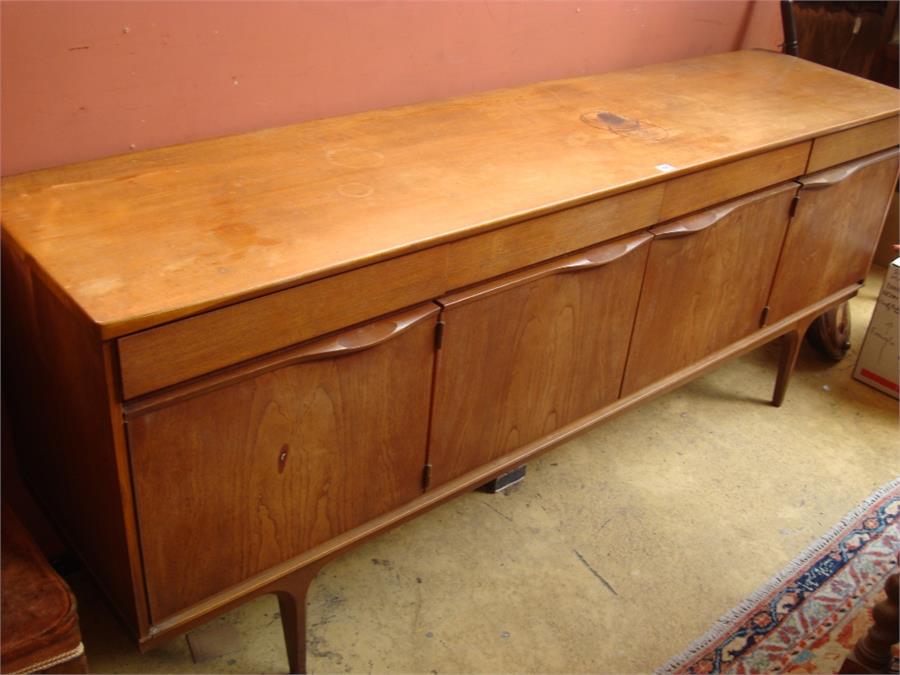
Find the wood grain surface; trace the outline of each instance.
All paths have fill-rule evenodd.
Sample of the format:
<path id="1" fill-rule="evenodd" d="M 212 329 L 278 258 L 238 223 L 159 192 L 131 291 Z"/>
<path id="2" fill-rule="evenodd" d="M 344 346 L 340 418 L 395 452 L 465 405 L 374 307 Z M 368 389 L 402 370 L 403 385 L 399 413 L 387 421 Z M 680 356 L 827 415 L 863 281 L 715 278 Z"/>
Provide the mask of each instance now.
<path id="1" fill-rule="evenodd" d="M 893 149 L 805 177 L 795 215 L 790 224 L 769 301 L 771 322 L 780 319 L 847 286 L 864 281 L 882 228 L 898 173 L 898 150 Z"/>
<path id="2" fill-rule="evenodd" d="M 433 488 L 536 440 L 616 399 L 618 395 L 650 238 L 646 233 L 618 243 L 611 243 L 438 301 L 446 306 L 440 318 L 445 323 L 442 345 L 438 352 L 429 451 Z"/>
<path id="3" fill-rule="evenodd" d="M 795 183 L 786 183 L 689 218 L 650 229 L 656 236 L 651 245 L 622 391 L 623 395 L 628 395 L 729 345 L 759 329 L 788 220 L 790 203 L 799 186 Z"/>
<path id="4" fill-rule="evenodd" d="M 868 124 L 816 138 L 810 155 L 807 172 L 814 172 L 898 145 L 900 138 L 900 126 L 897 119 L 893 117 Z"/>
<path id="5" fill-rule="evenodd" d="M 544 83 L 439 102 L 375 111 L 106 159 L 11 177 L 3 181 L 2 223 L 7 232 L 107 338 L 459 238 L 525 218 L 801 142 L 816 136 L 897 115 L 898 103 L 895 90 L 788 56 L 765 52 L 736 52 L 590 77 Z"/>
<path id="6" fill-rule="evenodd" d="M 128 423 L 150 612 L 154 622 L 415 499 L 422 491 L 422 472 L 425 460 L 437 306 L 432 304 L 399 330 L 357 328 L 340 338 L 360 349 L 334 357 L 334 339 L 313 348 L 299 364 L 288 359 L 285 365 L 215 388 L 130 417 Z"/>

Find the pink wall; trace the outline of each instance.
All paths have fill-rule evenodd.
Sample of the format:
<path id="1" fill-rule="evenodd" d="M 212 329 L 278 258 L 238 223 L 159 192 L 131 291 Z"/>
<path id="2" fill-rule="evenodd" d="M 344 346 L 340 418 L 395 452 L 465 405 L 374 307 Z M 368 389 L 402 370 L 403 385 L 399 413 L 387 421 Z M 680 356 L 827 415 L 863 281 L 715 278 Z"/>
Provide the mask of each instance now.
<path id="1" fill-rule="evenodd" d="M 2 174 L 6 174 L 269 126 L 555 78 L 580 75 L 746 47 L 776 48 L 782 37 L 777 3 L 738 1 L 660 2 L 584 1 L 475 2 L 448 0 L 440 2 L 2 2 L 0 14 L 2 20 L 0 130 L 2 134 Z"/>

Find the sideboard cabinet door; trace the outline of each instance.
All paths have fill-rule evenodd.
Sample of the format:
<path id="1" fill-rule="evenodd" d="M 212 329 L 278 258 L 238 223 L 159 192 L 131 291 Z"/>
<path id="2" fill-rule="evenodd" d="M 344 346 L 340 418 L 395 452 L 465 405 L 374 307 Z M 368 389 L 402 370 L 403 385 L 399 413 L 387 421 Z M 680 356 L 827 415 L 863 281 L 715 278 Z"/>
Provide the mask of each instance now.
<path id="1" fill-rule="evenodd" d="M 131 410 L 127 422 L 148 596 L 154 622 L 366 522 L 421 495 L 434 355 L 434 333 L 438 307 L 433 303 L 256 361 L 232 373 L 223 373 Z"/>
<path id="2" fill-rule="evenodd" d="M 635 392 L 750 334 L 759 328 L 788 221 L 791 201 L 797 190 L 796 183 L 786 183 L 651 229 L 655 237 L 652 243 L 625 376 L 623 395 Z"/>
<path id="3" fill-rule="evenodd" d="M 865 279 L 877 241 L 879 237 L 898 172 L 898 152 L 896 148 L 804 177 L 795 214 L 790 224 L 770 299 L 768 321 L 772 323 Z"/>
<path id="4" fill-rule="evenodd" d="M 438 353 L 429 459 L 432 465 L 432 488 L 504 455 L 618 399 L 619 390 L 650 237 L 646 232 L 513 274 L 442 299 L 443 341 Z"/>

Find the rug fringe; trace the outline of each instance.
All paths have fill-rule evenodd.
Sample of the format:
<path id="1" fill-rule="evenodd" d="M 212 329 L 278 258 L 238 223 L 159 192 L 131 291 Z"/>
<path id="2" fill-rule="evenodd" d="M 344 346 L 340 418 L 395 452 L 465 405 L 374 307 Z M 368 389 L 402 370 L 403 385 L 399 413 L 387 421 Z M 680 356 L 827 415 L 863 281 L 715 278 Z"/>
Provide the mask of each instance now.
<path id="1" fill-rule="evenodd" d="M 863 502 L 843 517 L 838 524 L 808 547 L 784 568 L 742 602 L 720 617 L 709 631 L 689 645 L 686 650 L 666 663 L 654 672 L 659 675 L 673 672 L 687 663 L 724 636 L 732 629 L 734 623 L 833 543 L 843 531 L 852 525 L 868 511 L 872 505 L 893 492 L 900 490 L 900 476 L 876 491 Z"/>

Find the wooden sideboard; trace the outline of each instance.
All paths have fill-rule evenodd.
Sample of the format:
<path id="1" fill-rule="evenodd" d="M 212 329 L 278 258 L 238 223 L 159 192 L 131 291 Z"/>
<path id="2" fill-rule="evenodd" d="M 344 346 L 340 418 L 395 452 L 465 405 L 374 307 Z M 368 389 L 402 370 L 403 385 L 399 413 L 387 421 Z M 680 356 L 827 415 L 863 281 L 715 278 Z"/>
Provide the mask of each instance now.
<path id="1" fill-rule="evenodd" d="M 604 419 L 671 389 L 723 361 L 780 337 L 784 348 L 773 401 L 781 404 L 805 328 L 815 316 L 855 294 L 863 283 L 898 174 L 898 102 L 895 90 L 801 60 L 767 52 L 735 52 L 623 72 L 553 82 L 255 132 L 14 176 L 3 181 L 3 366 L 23 471 L 31 488 L 146 650 L 262 592 L 279 594 L 292 670 L 305 669 L 305 591 L 318 568 L 351 546 L 512 468 Z"/>

